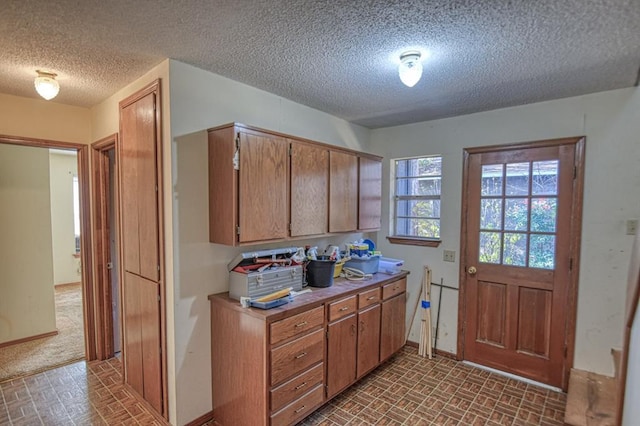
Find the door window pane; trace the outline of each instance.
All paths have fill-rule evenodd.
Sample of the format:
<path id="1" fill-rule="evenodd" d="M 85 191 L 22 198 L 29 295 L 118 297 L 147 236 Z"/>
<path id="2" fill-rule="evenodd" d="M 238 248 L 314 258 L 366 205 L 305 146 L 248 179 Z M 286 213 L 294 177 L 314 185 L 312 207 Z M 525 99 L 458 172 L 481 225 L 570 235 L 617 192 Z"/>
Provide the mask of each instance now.
<path id="1" fill-rule="evenodd" d="M 531 232 L 555 232 L 556 227 L 557 199 L 555 198 L 532 198 L 531 205 Z"/>
<path id="2" fill-rule="evenodd" d="M 519 163 L 507 164 L 506 173 L 506 195 L 528 195 L 529 191 L 529 169 L 530 163 Z"/>
<path id="3" fill-rule="evenodd" d="M 505 201 L 505 222 L 504 229 L 511 231 L 526 231 L 528 226 L 528 198 L 507 198 Z"/>
<path id="4" fill-rule="evenodd" d="M 557 195 L 558 163 L 557 159 L 552 161 L 545 161 L 533 162 L 532 169 L 532 195 Z"/>
<path id="5" fill-rule="evenodd" d="M 485 229 L 500 230 L 502 227 L 502 199 L 481 199 L 481 209 L 480 228 Z"/>
<path id="6" fill-rule="evenodd" d="M 480 236 L 479 259 L 480 262 L 498 264 L 500 263 L 501 241 L 501 233 L 497 232 L 480 232 Z"/>
<path id="7" fill-rule="evenodd" d="M 507 265 L 522 266 L 526 266 L 527 234 L 521 233 L 504 233 L 504 241 L 503 264 Z"/>
<path id="8" fill-rule="evenodd" d="M 502 195 L 503 171 L 503 164 L 498 164 L 496 165 L 483 165 L 482 170 L 481 195 L 485 196 L 488 195 Z"/>
<path id="9" fill-rule="evenodd" d="M 555 249 L 555 235 L 547 235 L 531 234 L 530 239 L 529 266 L 535 268 L 554 269 Z"/>

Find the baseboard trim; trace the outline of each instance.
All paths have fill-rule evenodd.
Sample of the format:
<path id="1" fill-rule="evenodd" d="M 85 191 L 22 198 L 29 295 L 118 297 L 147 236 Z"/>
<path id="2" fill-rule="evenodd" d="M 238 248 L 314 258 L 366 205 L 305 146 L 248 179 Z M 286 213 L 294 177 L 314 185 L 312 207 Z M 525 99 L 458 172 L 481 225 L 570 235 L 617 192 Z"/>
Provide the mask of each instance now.
<path id="1" fill-rule="evenodd" d="M 64 283 L 56 284 L 53 286 L 57 289 L 63 289 L 69 287 L 78 286 L 82 283 L 80 282 L 71 282 L 67 283 Z"/>
<path id="2" fill-rule="evenodd" d="M 453 353 L 445 351 L 438 349 L 436 349 L 434 353 L 436 354 L 434 355 L 441 356 L 447 358 L 454 359 L 452 360 L 457 360 L 457 355 Z M 410 341 L 406 341 L 406 346 L 414 347 L 415 348 L 419 348 L 419 344 L 416 342 Z"/>
<path id="3" fill-rule="evenodd" d="M 200 426 L 212 420 L 213 420 L 214 416 L 213 411 L 210 411 L 195 419 L 185 425 L 186 426 Z"/>
<path id="4" fill-rule="evenodd" d="M 36 335 L 27 337 L 6 342 L 0 343 L 0 348 L 2 348 L 13 345 L 27 342 L 43 338 L 58 335 L 58 329 L 53 331 Z"/>

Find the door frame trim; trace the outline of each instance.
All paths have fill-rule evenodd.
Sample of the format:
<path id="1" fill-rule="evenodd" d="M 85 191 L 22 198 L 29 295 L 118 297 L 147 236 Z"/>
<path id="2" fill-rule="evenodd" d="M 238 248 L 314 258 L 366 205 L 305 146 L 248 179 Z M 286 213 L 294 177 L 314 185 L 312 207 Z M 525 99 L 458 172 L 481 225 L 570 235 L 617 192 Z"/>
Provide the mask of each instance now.
<path id="1" fill-rule="evenodd" d="M 114 349 L 113 340 L 114 334 L 111 304 L 112 298 L 112 293 L 106 265 L 110 257 L 110 250 L 109 235 L 103 224 L 109 222 L 109 196 L 106 192 L 108 188 L 109 165 L 105 163 L 105 156 L 109 150 L 113 149 L 117 159 L 118 151 L 118 134 L 114 133 L 91 144 L 91 165 L 93 176 L 91 187 L 91 194 L 94 207 L 92 214 L 95 244 L 94 248 L 95 268 L 95 309 L 98 325 L 96 329 L 96 353 L 97 359 L 104 360 L 114 356 Z M 114 177 L 114 201 L 115 222 L 109 226 L 115 226 L 116 236 L 119 240 L 119 193 L 117 167 L 117 162 L 113 171 Z M 118 278 L 118 287 L 122 284 Z"/>
<path id="2" fill-rule="evenodd" d="M 470 155 L 475 154 L 575 144 L 575 152 L 574 165 L 576 173 L 573 183 L 573 194 L 571 211 L 570 242 L 570 257 L 573 261 L 572 268 L 569 272 L 570 279 L 567 291 L 567 304 L 564 341 L 566 352 L 563 363 L 562 389 L 566 391 L 568 384 L 569 374 L 573 365 L 575 350 L 575 333 L 577 313 L 577 303 L 580 263 L 580 252 L 582 220 L 585 154 L 586 136 L 573 137 L 478 147 L 464 148 L 463 153 L 463 181 L 461 199 L 461 207 L 459 285 L 458 311 L 457 350 L 456 359 L 464 361 L 464 341 L 466 310 L 466 271 L 467 261 L 466 257 L 467 247 L 466 243 L 468 202 L 466 195 L 469 185 L 469 170 Z"/>
<path id="3" fill-rule="evenodd" d="M 0 135 L 0 143 L 43 148 L 49 149 L 53 148 L 75 150 L 77 154 L 78 178 L 80 197 L 80 225 L 81 233 L 80 237 L 81 251 L 80 255 L 81 267 L 83 314 L 85 349 L 85 360 L 91 361 L 96 359 L 96 331 L 97 327 L 95 315 L 95 296 L 93 284 L 93 278 L 91 226 L 90 203 L 89 146 L 85 144 L 18 136 Z"/>

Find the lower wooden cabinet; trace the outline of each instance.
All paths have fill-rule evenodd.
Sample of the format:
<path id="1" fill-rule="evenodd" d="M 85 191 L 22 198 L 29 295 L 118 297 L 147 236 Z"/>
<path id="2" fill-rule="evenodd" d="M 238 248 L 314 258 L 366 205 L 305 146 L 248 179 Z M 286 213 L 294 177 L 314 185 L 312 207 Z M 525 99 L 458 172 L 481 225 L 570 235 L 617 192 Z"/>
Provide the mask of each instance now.
<path id="1" fill-rule="evenodd" d="M 238 302 L 229 298 L 227 293 L 210 295 L 212 343 L 212 388 L 214 417 L 220 425 L 289 425 L 296 424 L 400 349 L 404 343 L 406 278 L 407 272 L 392 276 L 377 273 L 371 281 L 351 282 L 337 279 L 332 287 L 312 289 L 312 293 L 299 296 L 292 302 L 277 308 L 266 310 L 242 308 Z"/>

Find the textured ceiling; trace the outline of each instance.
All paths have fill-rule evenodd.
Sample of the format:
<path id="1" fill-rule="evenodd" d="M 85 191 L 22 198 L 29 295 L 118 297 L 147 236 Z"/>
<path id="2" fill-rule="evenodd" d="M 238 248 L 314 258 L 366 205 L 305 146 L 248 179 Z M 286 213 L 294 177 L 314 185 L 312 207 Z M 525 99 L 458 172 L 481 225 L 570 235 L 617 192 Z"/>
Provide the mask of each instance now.
<path id="1" fill-rule="evenodd" d="M 60 0 L 54 1 L 4 0 L 0 9 L 0 92 L 37 98 L 32 84 L 36 69 L 57 72 L 61 87 L 56 102 L 87 107 L 95 105 L 164 59 L 172 58 L 259 88 L 371 128 L 402 124 L 636 85 L 640 63 L 640 0 L 367 0 L 263 0 L 259 1 L 169 0 Z M 400 52 L 416 48 L 429 51 L 422 80 L 413 88 L 404 87 L 396 75 Z"/>

